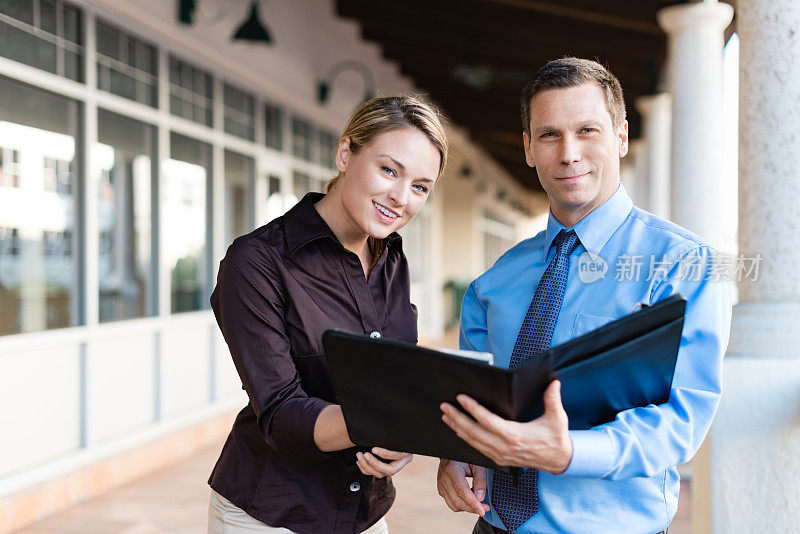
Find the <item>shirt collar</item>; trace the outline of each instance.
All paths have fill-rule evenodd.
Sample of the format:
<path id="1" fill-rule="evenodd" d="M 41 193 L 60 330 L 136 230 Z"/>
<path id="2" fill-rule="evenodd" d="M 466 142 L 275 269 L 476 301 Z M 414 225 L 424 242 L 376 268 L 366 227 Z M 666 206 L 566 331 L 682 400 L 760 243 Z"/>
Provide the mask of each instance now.
<path id="1" fill-rule="evenodd" d="M 588 252 L 599 253 L 613 233 L 615 232 L 628 216 L 633 206 L 632 202 L 621 182 L 614 194 L 603 203 L 588 214 L 571 228 L 575 231 L 581 243 Z M 542 261 L 546 261 L 549 249 L 558 233 L 563 229 L 569 230 L 555 219 L 551 210 L 549 214 L 545 238 Z"/>
<path id="2" fill-rule="evenodd" d="M 326 195 L 321 193 L 311 192 L 305 195 L 297 204 L 284 214 L 284 230 L 288 251 L 292 255 L 305 246 L 319 239 L 329 238 L 341 246 L 340 242 L 331 229 L 317 211 L 314 205 Z M 401 242 L 401 237 L 397 232 L 393 232 L 385 239 L 387 246 L 393 246 Z"/>

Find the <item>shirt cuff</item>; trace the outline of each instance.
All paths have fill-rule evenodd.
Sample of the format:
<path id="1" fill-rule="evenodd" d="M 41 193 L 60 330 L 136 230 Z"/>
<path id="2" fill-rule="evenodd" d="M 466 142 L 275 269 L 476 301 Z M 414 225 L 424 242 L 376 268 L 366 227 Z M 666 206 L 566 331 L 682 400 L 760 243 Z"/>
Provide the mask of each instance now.
<path id="1" fill-rule="evenodd" d="M 563 475 L 576 477 L 601 478 L 610 472 L 613 466 L 613 444 L 611 438 L 606 434 L 597 430 L 577 430 L 569 432 L 573 447 L 572 460 Z"/>
<path id="2" fill-rule="evenodd" d="M 328 458 L 331 453 L 321 451 L 317 446 L 314 440 L 314 430 L 316 422 L 322 410 L 332 404 L 319 398 L 312 397 L 293 399 L 286 401 L 275 414 L 273 421 L 272 436 L 275 448 L 280 456 L 286 460 L 309 461 L 316 461 Z"/>

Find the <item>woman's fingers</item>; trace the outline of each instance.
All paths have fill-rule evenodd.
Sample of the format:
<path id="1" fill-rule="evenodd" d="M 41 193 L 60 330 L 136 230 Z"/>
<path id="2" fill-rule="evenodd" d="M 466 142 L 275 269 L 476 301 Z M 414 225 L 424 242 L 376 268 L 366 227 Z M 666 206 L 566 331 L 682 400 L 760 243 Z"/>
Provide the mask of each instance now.
<path id="1" fill-rule="evenodd" d="M 387 476 L 392 476 L 398 472 L 413 459 L 413 455 L 405 453 L 399 453 L 385 449 L 375 448 L 376 451 L 380 450 L 382 453 L 380 457 L 385 459 L 396 458 L 391 461 L 383 461 L 373 454 L 368 452 L 364 453 L 360 452 L 357 453 L 357 464 L 362 473 L 380 478 Z"/>
<path id="2" fill-rule="evenodd" d="M 398 460 L 410 455 L 407 453 L 394 451 L 386 449 L 379 447 L 373 447 L 371 450 L 372 453 L 385 460 Z"/>

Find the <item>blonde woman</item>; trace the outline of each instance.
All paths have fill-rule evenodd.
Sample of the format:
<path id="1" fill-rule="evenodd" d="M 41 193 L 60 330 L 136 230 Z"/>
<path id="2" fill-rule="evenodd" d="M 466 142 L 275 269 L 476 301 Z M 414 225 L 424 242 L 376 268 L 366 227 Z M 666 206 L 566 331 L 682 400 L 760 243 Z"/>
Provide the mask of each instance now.
<path id="1" fill-rule="evenodd" d="M 212 489 L 208 533 L 388 533 L 384 517 L 396 494 L 390 478 L 412 460 L 411 455 L 376 448 L 367 452 L 357 451 L 349 438 L 324 357 L 321 339 L 323 331 L 334 328 L 413 342 L 417 340 L 416 311 L 409 298 L 409 272 L 397 232 L 421 210 L 446 165 L 447 141 L 438 111 L 420 96 L 404 95 L 372 99 L 362 105 L 350 119 L 337 145 L 336 162 L 340 174 L 329 184 L 327 194 L 310 193 L 283 216 L 233 242 L 224 257 L 210 302 L 250 401 L 238 415 L 209 481 Z"/>

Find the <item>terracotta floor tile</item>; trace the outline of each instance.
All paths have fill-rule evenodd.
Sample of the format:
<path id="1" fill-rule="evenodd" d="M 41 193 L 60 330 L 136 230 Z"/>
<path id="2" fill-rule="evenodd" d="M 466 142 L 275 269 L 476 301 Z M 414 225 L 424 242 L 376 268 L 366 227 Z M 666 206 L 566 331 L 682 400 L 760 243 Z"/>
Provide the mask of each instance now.
<path id="1" fill-rule="evenodd" d="M 96 498 L 17 532 L 14 534 L 70 534 L 74 533 L 97 534 L 201 534 L 205 532 L 209 491 L 206 480 L 221 449 L 215 446 L 159 472 Z M 435 479 L 438 463 L 436 459 L 419 456 L 394 479 L 399 496 L 387 519 L 393 534 L 469 534 L 478 516 L 472 514 L 451 512 L 437 493 Z M 686 484 L 681 493 L 678 514 L 670 530 L 670 534 L 689 534 L 691 530 L 688 508 L 690 504 L 690 488 Z"/>

